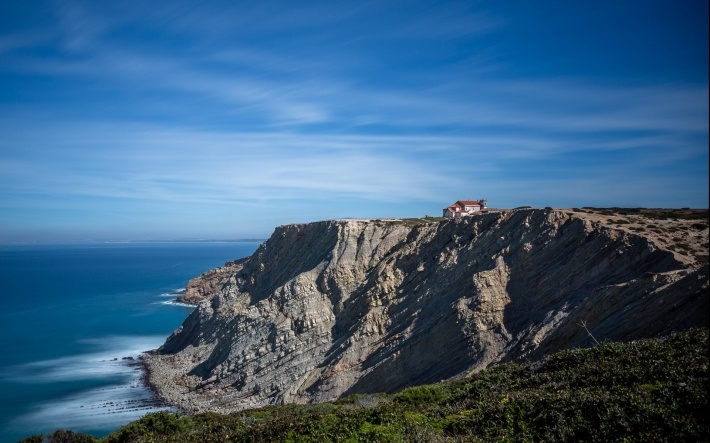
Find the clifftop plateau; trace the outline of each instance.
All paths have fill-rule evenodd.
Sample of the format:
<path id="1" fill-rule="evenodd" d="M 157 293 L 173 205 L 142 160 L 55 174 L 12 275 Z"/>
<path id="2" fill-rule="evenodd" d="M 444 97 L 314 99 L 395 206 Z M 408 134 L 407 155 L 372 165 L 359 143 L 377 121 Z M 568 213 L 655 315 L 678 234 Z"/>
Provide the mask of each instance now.
<path id="1" fill-rule="evenodd" d="M 281 226 L 250 258 L 230 263 L 192 281 L 187 291 L 194 301 L 207 297 L 158 351 L 145 356 L 151 382 L 166 400 L 189 411 L 229 411 L 275 403 L 301 403 L 331 400 L 353 393 L 394 392 L 406 387 L 464 376 L 498 362 L 536 359 L 554 351 L 591 345 L 594 341 L 580 324 L 584 322 L 597 340 L 627 341 L 708 324 L 708 221 L 650 218 L 648 214 L 625 215 L 591 210 L 527 209 L 495 212 L 449 221 L 331 221 Z"/>

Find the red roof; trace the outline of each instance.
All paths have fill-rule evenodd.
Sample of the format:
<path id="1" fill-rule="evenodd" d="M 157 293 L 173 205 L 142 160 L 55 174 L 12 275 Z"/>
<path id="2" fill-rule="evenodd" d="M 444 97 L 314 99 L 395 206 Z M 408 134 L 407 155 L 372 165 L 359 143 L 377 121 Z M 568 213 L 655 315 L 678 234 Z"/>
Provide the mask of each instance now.
<path id="1" fill-rule="evenodd" d="M 479 206 L 482 204 L 478 201 L 471 201 L 465 200 L 462 200 L 458 201 L 454 204 L 460 204 L 466 206 Z"/>

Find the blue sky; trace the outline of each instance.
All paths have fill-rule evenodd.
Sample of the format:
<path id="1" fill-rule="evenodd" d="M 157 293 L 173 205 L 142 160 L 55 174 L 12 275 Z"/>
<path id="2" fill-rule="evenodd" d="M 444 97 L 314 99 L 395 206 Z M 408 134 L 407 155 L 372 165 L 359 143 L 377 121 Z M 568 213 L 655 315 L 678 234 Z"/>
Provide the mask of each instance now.
<path id="1" fill-rule="evenodd" d="M 486 2 L 424 1 L 290 2 L 72 1 L 0 2 L 0 242 L 268 237 L 276 225 L 336 218 L 440 216 L 442 208 L 459 199 L 487 198 L 492 207 L 547 206 L 708 207 L 708 1 L 522 1 Z"/>

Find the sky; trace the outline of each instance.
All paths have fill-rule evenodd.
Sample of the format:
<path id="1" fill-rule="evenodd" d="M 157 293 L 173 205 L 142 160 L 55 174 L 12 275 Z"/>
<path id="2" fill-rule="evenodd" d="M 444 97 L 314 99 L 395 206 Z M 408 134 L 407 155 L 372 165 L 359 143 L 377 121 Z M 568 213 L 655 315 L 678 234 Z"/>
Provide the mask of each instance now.
<path id="1" fill-rule="evenodd" d="M 0 243 L 21 242 L 267 238 L 277 225 L 331 219 L 441 216 L 442 209 L 458 200 L 486 198 L 490 207 L 708 207 L 708 4 L 707 0 L 493 1 L 166 1 L 0 1 Z"/>

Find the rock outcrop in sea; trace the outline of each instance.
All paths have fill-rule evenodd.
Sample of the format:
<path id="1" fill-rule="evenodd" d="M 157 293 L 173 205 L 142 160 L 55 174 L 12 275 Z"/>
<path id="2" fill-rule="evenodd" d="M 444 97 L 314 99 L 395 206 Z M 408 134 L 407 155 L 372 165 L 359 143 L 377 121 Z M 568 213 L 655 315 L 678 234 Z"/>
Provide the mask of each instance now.
<path id="1" fill-rule="evenodd" d="M 240 270 L 245 262 L 248 258 L 241 259 L 227 262 L 224 266 L 212 269 L 189 281 L 183 294 L 175 299 L 175 302 L 193 305 L 197 305 L 202 301 L 210 298 L 221 291 L 222 288 L 236 272 Z"/>
<path id="2" fill-rule="evenodd" d="M 409 386 L 455 378 L 500 362 L 536 359 L 555 351 L 594 344 L 583 323 L 598 341 L 627 341 L 708 324 L 708 265 L 688 262 L 643 236 L 594 221 L 570 211 L 531 209 L 500 212 L 453 220 L 417 224 L 400 221 L 330 221 L 282 226 L 251 256 L 198 278 L 187 292 L 207 296 L 160 349 L 146 357 L 152 383 L 167 402 L 191 411 L 229 411 L 275 403 L 301 403 L 331 400 L 353 393 L 394 392 Z"/>

